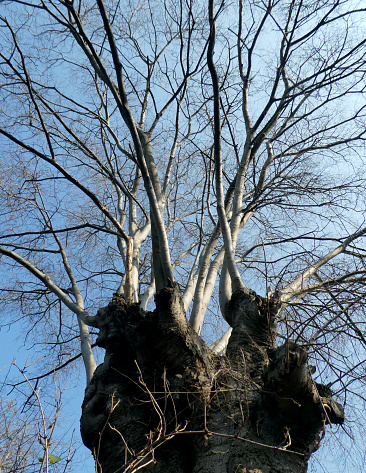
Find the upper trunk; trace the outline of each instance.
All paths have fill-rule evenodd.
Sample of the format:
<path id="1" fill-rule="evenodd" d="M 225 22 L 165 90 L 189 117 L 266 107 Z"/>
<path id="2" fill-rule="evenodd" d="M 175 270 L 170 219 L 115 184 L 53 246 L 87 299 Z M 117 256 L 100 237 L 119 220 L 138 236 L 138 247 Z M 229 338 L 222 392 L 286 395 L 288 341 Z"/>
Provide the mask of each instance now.
<path id="1" fill-rule="evenodd" d="M 162 290 L 156 297 L 156 311 L 146 313 L 141 311 L 138 304 L 127 304 L 121 296 L 115 295 L 107 307 L 99 310 L 96 320 L 100 331 L 97 343 L 106 349 L 105 362 L 98 367 L 85 395 L 81 425 L 84 443 L 91 449 L 97 461 L 99 473 L 136 472 L 139 468 L 156 473 L 177 472 L 230 472 L 293 473 L 306 471 L 309 456 L 317 448 L 326 423 L 343 423 L 343 408 L 332 399 L 329 390 L 313 381 L 305 350 L 291 341 L 275 349 L 274 318 L 278 309 L 275 299 L 266 300 L 253 293 L 236 292 L 226 310 L 233 329 L 226 356 L 220 357 L 214 354 L 187 323 L 178 287 L 174 285 Z"/>

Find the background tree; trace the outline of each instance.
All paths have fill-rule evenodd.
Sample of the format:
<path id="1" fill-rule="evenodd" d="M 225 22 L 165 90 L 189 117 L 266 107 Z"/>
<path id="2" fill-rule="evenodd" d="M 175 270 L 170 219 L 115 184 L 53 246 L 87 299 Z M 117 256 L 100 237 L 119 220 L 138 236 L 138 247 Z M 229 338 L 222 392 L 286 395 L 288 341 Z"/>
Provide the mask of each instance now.
<path id="1" fill-rule="evenodd" d="M 353 403 L 363 403 L 365 345 L 364 330 L 364 223 L 365 56 L 366 42 L 362 35 L 366 9 L 354 2 L 243 2 L 228 5 L 188 1 L 96 2 L 38 0 L 1 2 L 1 142 L 2 146 L 1 223 L 2 304 L 5 324 L 21 318 L 28 336 L 47 356 L 45 372 L 70 366 L 81 354 L 88 381 L 81 426 L 84 443 L 93 451 L 100 471 L 218 471 L 305 472 L 308 460 L 324 435 L 326 424 L 344 424 L 343 404 L 348 400 L 347 418 L 358 417 Z M 96 370 L 93 343 L 106 349 L 105 361 Z"/>
<path id="2" fill-rule="evenodd" d="M 24 404 L 18 392 L 18 402 L 8 399 L 2 392 L 0 399 L 0 427 L 1 431 L 0 450 L 0 471 L 5 473 L 64 473 L 70 470 L 75 448 L 72 442 L 65 446 L 64 439 L 57 438 L 56 427 L 61 407 L 61 401 L 62 391 L 54 378 L 54 391 L 52 400 L 42 395 L 42 400 L 39 390 L 36 391 L 27 377 L 26 372 L 29 367 L 25 365 L 22 369 L 15 365 L 29 389 L 28 398 Z M 4 391 L 4 383 L 1 390 Z"/>

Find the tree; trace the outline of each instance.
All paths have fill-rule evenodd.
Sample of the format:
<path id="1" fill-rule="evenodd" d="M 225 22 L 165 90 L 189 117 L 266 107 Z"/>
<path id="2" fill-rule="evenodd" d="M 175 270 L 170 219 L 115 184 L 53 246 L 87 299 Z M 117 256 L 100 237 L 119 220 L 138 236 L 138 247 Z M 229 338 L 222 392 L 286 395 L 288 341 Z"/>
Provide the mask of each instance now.
<path id="1" fill-rule="evenodd" d="M 353 399 L 363 399 L 365 347 L 364 328 L 364 203 L 365 83 L 366 41 L 361 35 L 366 9 L 356 3 L 336 0 L 311 2 L 241 1 L 231 4 L 182 0 L 117 2 L 66 0 L 2 1 L 1 130 L 3 155 L 1 193 L 1 263 L 7 276 L 2 287 L 4 313 L 20 316 L 30 335 L 49 352 L 50 372 L 61 369 L 82 355 L 88 381 L 81 422 L 82 439 L 95 456 L 98 472 L 136 471 L 173 472 L 304 472 L 328 425 L 344 425 L 344 401 L 349 400 L 348 418 Z M 93 353 L 94 344 L 105 349 L 104 362 L 97 368 Z"/>
<path id="2" fill-rule="evenodd" d="M 60 439 L 55 438 L 56 426 L 61 406 L 61 391 L 55 379 L 54 398 L 45 403 L 41 398 L 39 391 L 36 391 L 26 375 L 27 365 L 22 368 L 17 367 L 33 395 L 28 397 L 27 401 L 23 407 L 18 395 L 18 402 L 9 399 L 2 393 L 0 399 L 0 423 L 1 429 L 0 452 L 0 471 L 5 473 L 41 473 L 45 472 L 64 473 L 69 470 L 74 452 L 72 443 L 65 447 Z M 63 456 L 63 462 L 59 456 L 52 453 L 53 450 Z"/>

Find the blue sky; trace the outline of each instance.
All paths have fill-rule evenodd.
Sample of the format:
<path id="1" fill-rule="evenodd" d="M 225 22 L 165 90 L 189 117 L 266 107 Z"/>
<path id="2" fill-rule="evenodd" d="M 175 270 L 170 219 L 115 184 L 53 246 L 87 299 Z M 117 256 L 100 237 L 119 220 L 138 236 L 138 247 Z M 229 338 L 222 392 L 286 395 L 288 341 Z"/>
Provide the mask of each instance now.
<path id="1" fill-rule="evenodd" d="M 56 432 L 56 436 L 69 440 L 74 431 L 74 440 L 73 444 L 77 447 L 74 457 L 74 466 L 70 471 L 73 473 L 88 473 L 94 472 L 94 462 L 90 452 L 87 448 L 82 445 L 79 427 L 79 421 L 81 414 L 81 406 L 84 395 L 85 383 L 84 374 L 82 373 L 78 376 L 75 372 L 75 376 L 71 378 L 62 386 L 63 390 L 61 401 L 61 411 Z M 4 386 L 4 382 L 14 378 L 21 379 L 21 375 L 13 364 L 14 360 L 19 367 L 23 367 L 28 360 L 28 364 L 33 363 L 32 355 L 28 359 L 29 354 L 20 340 L 20 334 L 16 326 L 9 327 L 1 327 L 0 332 L 0 394 L 5 395 L 17 401 L 19 406 L 21 405 L 21 399 L 19 395 L 14 392 L 10 393 L 11 388 Z M 50 452 L 56 455 L 60 455 L 59 451 L 52 451 L 52 447 Z M 43 398 L 44 404 L 48 404 L 48 401 Z"/>

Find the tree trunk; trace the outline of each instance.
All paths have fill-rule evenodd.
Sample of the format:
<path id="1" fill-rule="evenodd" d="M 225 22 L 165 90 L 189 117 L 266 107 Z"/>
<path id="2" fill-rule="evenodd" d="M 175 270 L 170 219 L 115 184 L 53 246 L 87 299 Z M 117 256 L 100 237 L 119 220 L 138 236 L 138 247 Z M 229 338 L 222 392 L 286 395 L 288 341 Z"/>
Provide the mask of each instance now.
<path id="1" fill-rule="evenodd" d="M 332 399 L 329 390 L 312 379 L 313 368 L 307 365 L 307 351 L 292 341 L 275 348 L 275 329 L 273 321 L 278 310 L 276 299 L 264 299 L 251 292 L 236 291 L 227 308 L 227 316 L 233 330 L 225 356 L 216 356 L 196 334 L 187 322 L 178 286 L 173 284 L 157 293 L 155 311 L 144 313 L 137 304 L 129 304 L 117 293 L 108 306 L 97 311 L 97 324 L 100 331 L 97 343 L 106 349 L 105 362 L 98 367 L 86 391 L 81 422 L 81 430 L 84 443 L 92 451 L 97 463 L 98 472 L 109 473 L 142 471 L 158 473 L 218 472 L 239 473 L 298 473 L 307 471 L 307 462 L 312 452 L 317 449 L 327 423 L 342 423 L 344 419 L 342 407 Z"/>

